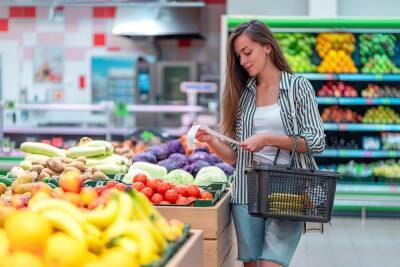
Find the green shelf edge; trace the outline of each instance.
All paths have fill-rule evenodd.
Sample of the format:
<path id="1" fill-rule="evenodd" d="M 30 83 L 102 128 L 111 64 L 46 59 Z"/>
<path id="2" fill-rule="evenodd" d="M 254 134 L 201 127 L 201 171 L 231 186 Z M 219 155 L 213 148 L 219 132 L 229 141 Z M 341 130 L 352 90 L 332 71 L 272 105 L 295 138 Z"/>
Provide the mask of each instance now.
<path id="1" fill-rule="evenodd" d="M 400 206 L 396 207 L 376 206 L 363 206 L 366 210 L 367 211 L 389 212 L 391 212 L 400 211 Z M 334 205 L 333 207 L 333 211 L 361 211 L 362 209 L 362 207 L 358 205 L 353 205 L 355 206 L 350 205 L 348 206 Z"/>
<path id="2" fill-rule="evenodd" d="M 228 29 L 232 29 L 242 23 L 247 22 L 253 19 L 258 19 L 272 28 L 335 28 L 352 29 L 356 28 L 361 29 L 387 29 L 400 28 L 400 19 L 396 18 L 356 18 L 352 17 L 330 18 L 321 18 L 299 17 L 259 17 L 255 16 L 233 17 L 227 16 Z"/>

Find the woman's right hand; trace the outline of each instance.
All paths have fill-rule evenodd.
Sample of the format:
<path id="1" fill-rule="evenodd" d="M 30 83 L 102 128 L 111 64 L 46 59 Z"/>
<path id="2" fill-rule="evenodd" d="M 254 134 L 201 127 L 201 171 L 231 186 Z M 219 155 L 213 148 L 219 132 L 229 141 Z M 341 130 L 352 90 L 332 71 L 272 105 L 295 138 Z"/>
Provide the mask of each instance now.
<path id="1" fill-rule="evenodd" d="M 200 129 L 199 128 L 196 134 L 195 139 L 201 142 L 210 143 L 214 140 L 215 137 L 210 134 L 207 131 Z"/>

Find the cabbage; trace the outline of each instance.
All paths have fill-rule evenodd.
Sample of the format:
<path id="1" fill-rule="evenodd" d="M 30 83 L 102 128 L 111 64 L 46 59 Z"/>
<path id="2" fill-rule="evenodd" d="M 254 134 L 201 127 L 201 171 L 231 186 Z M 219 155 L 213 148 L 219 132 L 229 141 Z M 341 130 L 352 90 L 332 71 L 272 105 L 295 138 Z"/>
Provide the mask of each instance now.
<path id="1" fill-rule="evenodd" d="M 230 165 L 226 163 L 218 163 L 214 165 L 214 166 L 219 168 L 224 171 L 224 173 L 228 176 L 232 175 L 234 173 L 235 169 L 235 168 Z"/>
<path id="2" fill-rule="evenodd" d="M 195 163 L 196 161 L 203 160 L 208 162 L 208 160 L 209 154 L 207 152 L 201 151 L 197 151 L 199 152 L 194 153 L 189 156 L 189 159 L 190 163 Z"/>
<path id="3" fill-rule="evenodd" d="M 145 171 L 150 175 L 151 179 L 157 178 L 161 178 L 167 175 L 167 170 L 165 167 L 150 163 L 144 162 L 136 162 L 132 164 L 131 168 L 134 169 L 140 169 Z"/>
<path id="4" fill-rule="evenodd" d="M 166 144 L 167 149 L 169 154 L 171 154 L 176 153 L 185 154 L 184 148 L 182 144 L 179 140 L 175 139 L 174 140 L 168 141 Z"/>
<path id="5" fill-rule="evenodd" d="M 160 166 L 162 166 L 166 168 L 168 172 L 179 168 L 177 162 L 170 159 L 164 159 L 166 160 L 159 161 L 157 164 Z"/>
<path id="6" fill-rule="evenodd" d="M 196 177 L 194 181 L 194 184 L 200 186 L 207 186 L 213 183 L 217 182 L 221 182 L 225 183 L 228 181 L 227 177 L 223 171 L 220 168 L 212 166 L 207 166 L 209 167 L 205 167 L 201 168 Z"/>
<path id="7" fill-rule="evenodd" d="M 214 166 L 215 164 L 222 163 L 222 161 L 218 156 L 214 154 L 210 154 L 208 157 L 207 161 L 212 165 Z"/>
<path id="8" fill-rule="evenodd" d="M 169 155 L 168 150 L 166 145 L 157 145 L 152 147 L 147 151 L 149 152 L 154 155 L 155 155 L 158 161 L 164 160 L 164 159 L 168 158 Z"/>
<path id="9" fill-rule="evenodd" d="M 178 168 L 182 168 L 186 165 L 188 164 L 188 160 L 186 155 L 178 153 L 174 153 L 170 155 L 168 159 L 175 161 L 176 164 Z"/>
<path id="10" fill-rule="evenodd" d="M 165 181 L 175 184 L 183 185 L 192 184 L 194 180 L 193 176 L 189 173 L 181 169 L 176 169 L 167 174 L 163 179 Z"/>

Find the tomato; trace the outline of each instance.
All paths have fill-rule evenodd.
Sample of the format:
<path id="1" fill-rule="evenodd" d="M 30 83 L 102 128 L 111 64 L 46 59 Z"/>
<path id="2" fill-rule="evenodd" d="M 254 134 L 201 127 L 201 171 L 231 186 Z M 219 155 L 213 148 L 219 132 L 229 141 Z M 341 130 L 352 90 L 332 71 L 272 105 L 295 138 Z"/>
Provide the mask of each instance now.
<path id="1" fill-rule="evenodd" d="M 190 197 L 198 198 L 202 195 L 201 194 L 199 187 L 195 185 L 188 185 L 186 188 L 187 195 Z"/>
<path id="2" fill-rule="evenodd" d="M 142 182 L 145 186 L 147 182 L 147 176 L 143 174 L 140 173 L 140 174 L 135 175 L 133 179 L 134 184 L 136 182 Z"/>
<path id="3" fill-rule="evenodd" d="M 163 195 L 165 194 L 165 192 L 169 190 L 170 188 L 171 190 L 171 185 L 169 183 L 165 182 L 162 182 L 158 184 L 157 188 L 157 192 Z"/>
<path id="4" fill-rule="evenodd" d="M 163 205 L 171 205 L 171 203 L 165 200 L 162 201 L 158 204 Z"/>
<path id="5" fill-rule="evenodd" d="M 158 193 L 155 193 L 151 198 L 151 202 L 155 204 L 159 204 L 164 199 L 162 195 Z"/>
<path id="6" fill-rule="evenodd" d="M 209 191 L 205 191 L 201 193 L 201 199 L 210 200 L 214 199 L 213 198 L 213 197 L 212 193 L 208 192 Z"/>
<path id="7" fill-rule="evenodd" d="M 98 195 L 101 195 L 102 193 L 106 188 L 105 186 L 99 186 L 95 187 L 95 190 Z"/>
<path id="8" fill-rule="evenodd" d="M 147 183 L 147 187 L 150 187 L 155 193 L 157 190 L 158 182 L 154 179 L 152 180 L 148 180 Z"/>
<path id="9" fill-rule="evenodd" d="M 124 191 L 126 187 L 126 185 L 122 183 L 119 183 L 114 187 L 121 191 Z"/>
<path id="10" fill-rule="evenodd" d="M 165 181 L 159 178 L 155 178 L 153 179 L 156 183 L 157 182 L 158 185 L 160 183 L 163 182 Z"/>
<path id="11" fill-rule="evenodd" d="M 191 203 L 194 201 L 198 199 L 197 198 L 191 196 L 187 198 L 190 204 Z"/>
<path id="12" fill-rule="evenodd" d="M 171 203 L 175 203 L 179 196 L 177 192 L 173 189 L 170 189 L 166 191 L 164 195 L 165 200 L 169 201 Z"/>
<path id="13" fill-rule="evenodd" d="M 186 196 L 187 196 L 186 188 L 183 186 L 176 186 L 175 190 L 176 190 L 177 193 L 185 197 Z"/>
<path id="14" fill-rule="evenodd" d="M 146 195 L 150 200 L 151 198 L 152 197 L 154 193 L 152 189 L 153 188 L 148 187 L 144 187 L 141 191 L 142 193 Z"/>
<path id="15" fill-rule="evenodd" d="M 110 189 L 115 187 L 118 183 L 117 181 L 111 180 L 112 181 L 108 181 L 106 184 L 106 188 Z"/>
<path id="16" fill-rule="evenodd" d="M 134 186 L 132 187 L 138 191 L 140 191 L 145 187 L 147 186 L 142 182 L 136 182 L 131 186 Z"/>
<path id="17" fill-rule="evenodd" d="M 180 205 L 188 205 L 190 203 L 188 199 L 189 198 L 187 198 L 183 196 L 182 196 L 178 198 L 175 204 Z"/>

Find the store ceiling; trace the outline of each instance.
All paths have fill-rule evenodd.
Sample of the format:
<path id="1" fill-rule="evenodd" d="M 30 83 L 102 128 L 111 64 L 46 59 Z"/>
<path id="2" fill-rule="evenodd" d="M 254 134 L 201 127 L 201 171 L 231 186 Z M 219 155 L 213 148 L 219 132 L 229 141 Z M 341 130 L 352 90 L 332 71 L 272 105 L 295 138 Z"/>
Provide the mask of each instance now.
<path id="1" fill-rule="evenodd" d="M 177 5 L 204 4 L 204 1 L 200 0 L 166 0 L 1 0 L 0 5 L 5 6 L 18 6 L 16 5 L 25 6 L 53 6 L 64 5 L 62 6 L 71 5 L 85 5 L 89 6 L 110 5 L 118 6 L 119 5 L 124 5 L 147 4 L 175 4 Z"/>

